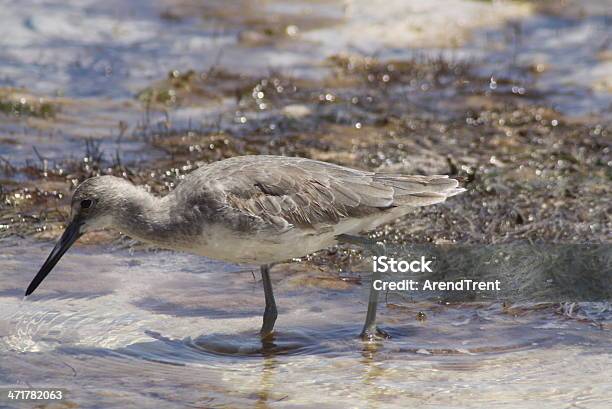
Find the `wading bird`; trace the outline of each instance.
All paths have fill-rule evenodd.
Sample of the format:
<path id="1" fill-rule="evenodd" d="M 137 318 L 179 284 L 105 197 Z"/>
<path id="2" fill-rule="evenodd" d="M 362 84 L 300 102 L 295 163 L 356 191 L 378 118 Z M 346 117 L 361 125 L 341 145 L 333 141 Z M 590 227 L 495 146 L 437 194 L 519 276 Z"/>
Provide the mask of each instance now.
<path id="1" fill-rule="evenodd" d="M 108 228 L 119 230 L 131 237 L 164 248 L 188 252 L 234 263 L 260 264 L 265 298 L 265 309 L 260 334 L 263 340 L 272 334 L 277 312 L 269 271 L 270 264 L 300 257 L 341 242 L 362 244 L 368 241 L 356 235 L 403 216 L 416 206 L 435 204 L 463 191 L 456 180 L 443 176 L 420 176 L 369 172 L 303 158 L 256 155 L 235 157 L 203 166 L 190 173 L 172 192 L 163 197 L 157 197 L 123 179 L 111 176 L 92 177 L 79 185 L 73 194 L 70 223 L 26 291 L 26 297 L 36 289 L 74 242 L 87 231 Z M 386 335 L 375 326 L 378 291 L 371 289 L 365 324 L 361 336 L 366 340 Z"/>

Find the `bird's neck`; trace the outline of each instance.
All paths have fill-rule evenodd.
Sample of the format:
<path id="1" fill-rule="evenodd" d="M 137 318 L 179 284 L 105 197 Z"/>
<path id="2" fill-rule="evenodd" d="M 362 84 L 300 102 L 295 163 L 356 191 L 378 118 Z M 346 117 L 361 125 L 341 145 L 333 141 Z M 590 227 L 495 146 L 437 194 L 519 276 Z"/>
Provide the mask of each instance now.
<path id="1" fill-rule="evenodd" d="M 162 247 L 174 249 L 182 249 L 189 241 L 189 237 L 193 234 L 194 224 L 184 218 L 180 210 L 173 207 L 168 196 L 163 198 L 157 197 L 139 188 L 134 187 L 134 191 L 124 197 L 121 203 L 117 206 L 118 211 L 114 218 L 116 228 L 130 237 Z"/>

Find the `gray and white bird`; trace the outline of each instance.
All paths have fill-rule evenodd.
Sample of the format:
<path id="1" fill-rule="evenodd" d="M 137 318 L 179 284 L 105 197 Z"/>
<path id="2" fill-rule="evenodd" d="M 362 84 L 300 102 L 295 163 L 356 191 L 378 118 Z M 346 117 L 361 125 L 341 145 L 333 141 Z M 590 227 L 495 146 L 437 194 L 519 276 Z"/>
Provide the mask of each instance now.
<path id="1" fill-rule="evenodd" d="M 342 241 L 360 243 L 357 234 L 368 231 L 407 214 L 415 207 L 435 204 L 464 191 L 455 180 L 443 175 L 422 176 L 382 173 L 359 170 L 320 161 L 294 157 L 254 155 L 235 157 L 205 165 L 191 172 L 174 190 L 164 197 L 157 197 L 124 179 L 111 176 L 100 176 L 87 179 L 77 187 L 72 197 L 70 222 L 49 256 L 27 289 L 26 297 L 36 289 L 74 242 L 86 232 L 106 228 L 116 229 L 133 238 L 164 248 L 192 253 L 233 263 L 260 264 L 266 304 L 260 336 L 265 338 L 271 335 L 278 314 L 269 274 L 269 264 L 304 256 Z M 362 338 L 371 339 L 382 334 L 375 325 L 377 293 L 372 288 Z"/>

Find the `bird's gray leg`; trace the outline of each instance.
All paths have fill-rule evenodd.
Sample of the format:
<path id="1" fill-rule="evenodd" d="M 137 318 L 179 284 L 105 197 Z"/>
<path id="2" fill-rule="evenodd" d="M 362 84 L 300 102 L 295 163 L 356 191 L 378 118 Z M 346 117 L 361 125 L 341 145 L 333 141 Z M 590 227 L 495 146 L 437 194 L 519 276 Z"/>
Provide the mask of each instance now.
<path id="1" fill-rule="evenodd" d="M 389 334 L 380 329 L 376 325 L 376 317 L 379 292 L 372 286 L 370 289 L 368 307 L 364 326 L 360 335 L 361 339 L 369 341 L 380 338 L 390 338 Z M 363 246 L 370 246 L 374 245 L 373 253 L 377 256 L 382 256 L 386 254 L 386 250 L 384 243 L 364 237 L 343 234 L 336 237 L 338 241 Z M 372 282 L 381 278 L 381 273 L 377 271 L 373 271 Z"/>
<path id="2" fill-rule="evenodd" d="M 266 304 L 263 318 L 263 322 L 260 333 L 262 339 L 266 338 L 272 334 L 273 328 L 278 315 L 271 282 L 269 274 L 270 265 L 264 265 L 260 268 L 263 284 Z"/>

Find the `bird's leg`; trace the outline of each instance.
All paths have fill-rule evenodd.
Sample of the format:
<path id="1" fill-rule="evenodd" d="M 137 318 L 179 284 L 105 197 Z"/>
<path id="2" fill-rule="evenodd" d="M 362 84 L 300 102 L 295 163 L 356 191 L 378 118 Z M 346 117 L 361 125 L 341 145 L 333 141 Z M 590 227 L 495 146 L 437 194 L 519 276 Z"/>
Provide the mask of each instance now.
<path id="1" fill-rule="evenodd" d="M 368 307 L 365 322 L 360 337 L 364 340 L 371 341 L 380 338 L 391 338 L 388 333 L 376 326 L 376 318 L 378 299 L 379 291 L 372 286 L 370 289 Z M 372 283 L 381 278 L 381 273 L 377 271 L 373 271 L 372 279 Z"/>
<path id="2" fill-rule="evenodd" d="M 390 335 L 376 326 L 376 318 L 378 299 L 378 291 L 372 286 L 370 289 L 367 313 L 363 329 L 360 336 L 363 340 L 370 341 L 383 338 L 390 338 Z M 374 245 L 374 254 L 379 257 L 386 254 L 386 248 L 382 242 L 363 237 L 344 234 L 336 236 L 338 241 L 363 246 Z M 381 272 L 374 270 L 372 277 L 372 283 L 381 278 Z"/>
<path id="3" fill-rule="evenodd" d="M 263 319 L 263 323 L 260 331 L 260 335 L 262 339 L 269 337 L 272 333 L 274 325 L 278 315 L 271 282 L 269 274 L 270 265 L 264 265 L 260 268 L 263 284 L 266 304 Z"/>

